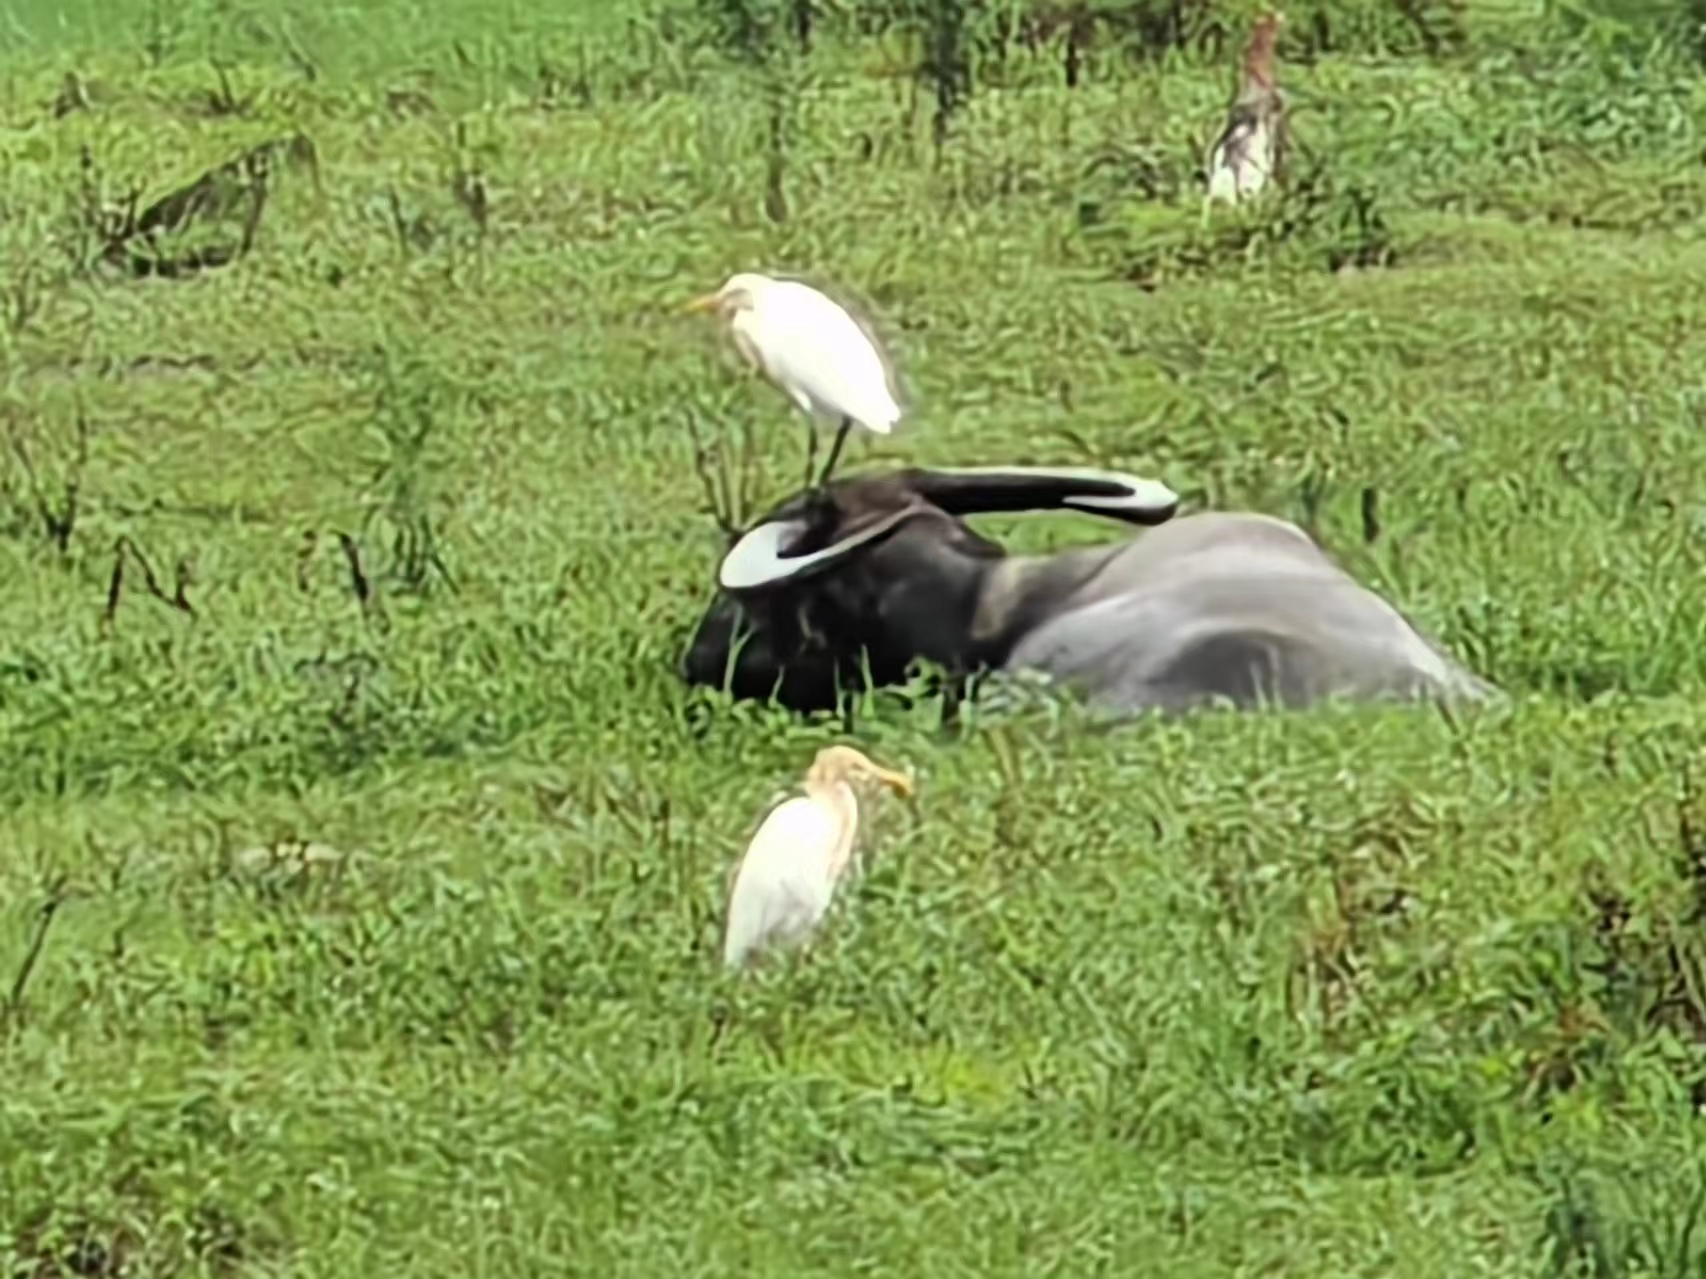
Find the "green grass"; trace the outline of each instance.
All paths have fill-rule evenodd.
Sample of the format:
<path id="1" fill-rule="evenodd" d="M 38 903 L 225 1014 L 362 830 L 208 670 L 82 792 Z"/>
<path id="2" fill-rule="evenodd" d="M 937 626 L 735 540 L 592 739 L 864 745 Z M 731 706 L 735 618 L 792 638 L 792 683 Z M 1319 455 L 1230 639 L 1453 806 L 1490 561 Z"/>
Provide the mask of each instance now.
<path id="1" fill-rule="evenodd" d="M 1140 66 L 1098 49 L 1077 92 L 1057 85 L 1054 53 L 987 68 L 938 163 L 928 113 L 870 43 L 783 61 L 786 222 L 767 218 L 764 75 L 601 7 L 367 6 L 257 16 L 210 4 L 165 9 L 116 4 L 12 9 L 0 103 L 0 805 L 0 1275 L 375 1275 L 1697 1275 L 1706 1077 L 1706 717 L 1706 505 L 1706 169 L 1700 164 L 1706 85 L 1683 57 L 1541 27 L 1523 50 L 1488 35 L 1441 62 L 1341 50 L 1291 69 L 1316 195 L 1202 230 L 1191 170 L 1224 105 L 1226 70 L 1188 55 Z M 730 983 L 715 964 L 726 874 L 764 808 L 842 728 L 686 691 L 673 666 L 710 593 L 721 544 L 694 471 L 687 421 L 758 441 L 758 503 L 793 491 L 805 448 L 798 415 L 677 304 L 743 267 L 804 271 L 865 301 L 898 355 L 918 410 L 881 450 L 854 443 L 851 464 L 1093 463 L 1156 475 L 1202 506 L 1257 508 L 1306 522 L 1340 559 L 1512 697 L 1477 716 L 1350 708 L 1089 729 L 1066 707 L 943 725 L 935 705 L 867 698 L 852 737 L 920 778 L 918 803 L 876 812 L 878 852 L 809 960 Z M 250 256 L 175 280 L 93 268 L 89 210 L 140 186 L 144 204 L 258 143 L 302 132 L 319 162 L 278 168 Z M 247 873 L 239 851 L 299 838 L 344 852 L 335 868 Z M 1088 518 L 984 522 L 1030 548 L 1120 535 Z M 166 597 L 184 561 L 189 614 L 150 596 L 134 555 L 104 621 L 119 539 L 145 557 Z M 373 596 L 359 604 L 337 533 L 352 537 Z M 1380 536 L 1363 538 L 1364 489 L 1379 491 Z M 483 230 L 454 192 L 486 187 Z"/>

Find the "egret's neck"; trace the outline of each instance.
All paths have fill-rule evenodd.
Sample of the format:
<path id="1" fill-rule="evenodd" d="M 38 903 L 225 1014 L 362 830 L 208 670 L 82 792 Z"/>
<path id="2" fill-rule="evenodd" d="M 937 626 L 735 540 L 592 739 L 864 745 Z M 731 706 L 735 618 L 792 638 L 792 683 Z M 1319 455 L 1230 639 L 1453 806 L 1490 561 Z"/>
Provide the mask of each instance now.
<path id="1" fill-rule="evenodd" d="M 1244 65 L 1244 84 L 1246 89 L 1257 88 L 1271 92 L 1275 87 L 1275 46 L 1277 33 L 1264 28 L 1255 33 L 1246 54 Z"/>
<path id="2" fill-rule="evenodd" d="M 857 798 L 850 784 L 844 780 L 826 781 L 808 778 L 805 788 L 807 794 L 815 801 L 826 806 L 832 813 L 838 829 L 837 841 L 830 851 L 831 874 L 838 877 L 848 864 L 854 846 L 859 820 Z"/>

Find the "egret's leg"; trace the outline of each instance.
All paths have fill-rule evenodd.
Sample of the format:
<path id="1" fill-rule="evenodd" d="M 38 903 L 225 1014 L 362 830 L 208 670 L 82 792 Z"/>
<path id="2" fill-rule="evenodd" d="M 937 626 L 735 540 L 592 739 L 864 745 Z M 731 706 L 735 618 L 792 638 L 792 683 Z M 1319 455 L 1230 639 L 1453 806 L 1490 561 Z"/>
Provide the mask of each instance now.
<path id="1" fill-rule="evenodd" d="M 808 490 L 814 487 L 814 476 L 816 472 L 816 462 L 818 447 L 818 429 L 815 423 L 809 421 L 807 426 L 808 440 L 808 450 L 805 474 L 805 486 Z"/>
<path id="2" fill-rule="evenodd" d="M 851 418 L 844 417 L 836 435 L 829 458 L 818 480 L 818 487 L 823 487 L 827 482 L 839 459 L 843 446 L 853 424 Z"/>

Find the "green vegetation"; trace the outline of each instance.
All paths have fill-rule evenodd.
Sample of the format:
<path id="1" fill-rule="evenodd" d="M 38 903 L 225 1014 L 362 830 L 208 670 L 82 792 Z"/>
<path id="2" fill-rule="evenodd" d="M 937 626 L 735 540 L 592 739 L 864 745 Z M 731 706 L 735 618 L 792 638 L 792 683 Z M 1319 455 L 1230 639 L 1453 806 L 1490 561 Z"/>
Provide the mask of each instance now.
<path id="1" fill-rule="evenodd" d="M 1680 6 L 1291 3 L 1281 62 L 1305 153 L 1287 197 L 1203 227 L 1194 170 L 1223 110 L 1248 5 L 1177 6 L 1202 20 L 1174 31 L 1120 5 L 1069 61 L 1058 22 L 1001 28 L 994 4 L 828 4 L 804 53 L 781 6 L 362 5 L 83 4 L 9 8 L 0 126 L 0 804 L 0 1276 L 1070 1275 L 1696 1276 L 1706 1264 L 1700 1104 L 1706 1103 L 1706 504 L 1706 173 L 1699 35 Z M 1086 730 L 1065 707 L 946 724 L 929 700 L 865 698 L 856 740 L 918 773 L 918 804 L 878 811 L 880 851 L 809 961 L 730 983 L 714 962 L 727 871 L 767 802 L 844 729 L 686 691 L 673 668 L 721 553 L 688 427 L 719 441 L 761 505 L 793 491 L 804 446 L 798 414 L 677 305 L 742 267 L 802 272 L 864 300 L 898 353 L 918 409 L 881 451 L 856 438 L 846 464 L 1094 463 L 1158 475 L 1197 505 L 1248 506 L 1301 520 L 1356 572 L 1513 697 L 1488 714 L 1345 709 Z M 985 521 L 1023 547 L 1110 536 L 1091 519 Z M 318 841 L 338 859 L 257 868 L 243 849 Z"/>

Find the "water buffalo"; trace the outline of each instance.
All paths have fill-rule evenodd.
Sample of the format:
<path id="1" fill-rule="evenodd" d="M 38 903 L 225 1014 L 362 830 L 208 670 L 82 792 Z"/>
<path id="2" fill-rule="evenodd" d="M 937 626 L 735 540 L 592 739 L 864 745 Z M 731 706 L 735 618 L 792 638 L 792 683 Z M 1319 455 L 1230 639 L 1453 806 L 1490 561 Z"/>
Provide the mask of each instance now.
<path id="1" fill-rule="evenodd" d="M 1072 689 L 1105 712 L 1180 711 L 1222 698 L 1237 707 L 1307 705 L 1326 697 L 1484 700 L 1496 691 L 1427 642 L 1396 610 L 1341 570 L 1298 526 L 1249 512 L 1201 512 L 1175 518 L 1178 496 L 1159 483 L 1114 472 L 1043 468 L 981 468 L 953 470 L 911 469 L 843 478 L 817 493 L 798 493 L 751 529 L 725 554 L 716 596 L 692 638 L 681 672 L 690 684 L 727 688 L 736 698 L 770 698 L 799 711 L 834 708 L 839 690 L 902 683 L 916 659 L 927 659 L 957 678 L 991 672 L 1035 672 Z M 1044 555 L 1012 555 L 962 522 L 971 514 L 1072 509 L 1151 528 L 1136 537 Z"/>

